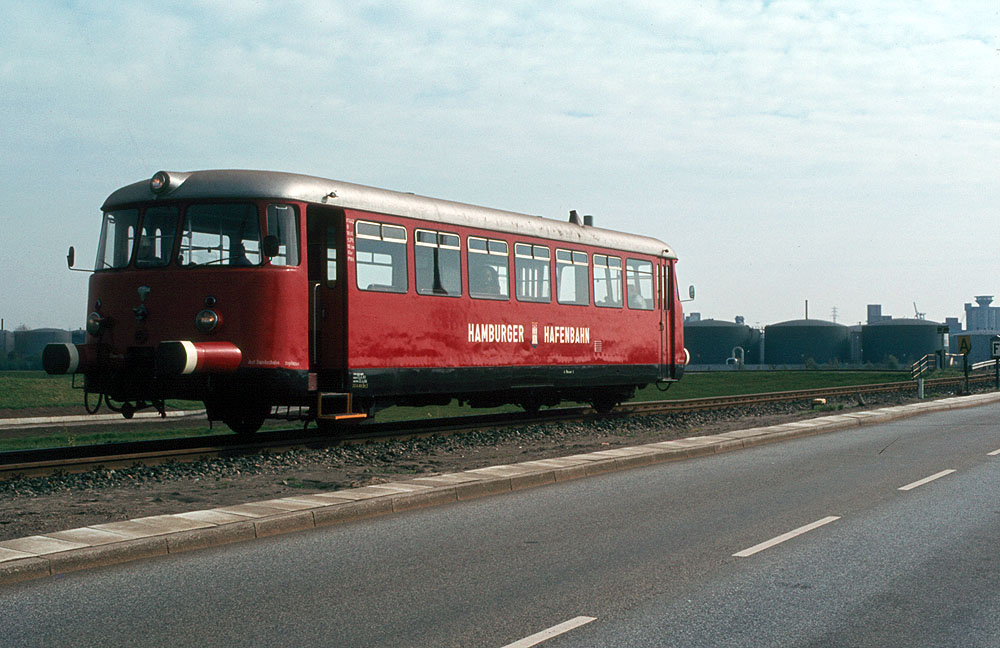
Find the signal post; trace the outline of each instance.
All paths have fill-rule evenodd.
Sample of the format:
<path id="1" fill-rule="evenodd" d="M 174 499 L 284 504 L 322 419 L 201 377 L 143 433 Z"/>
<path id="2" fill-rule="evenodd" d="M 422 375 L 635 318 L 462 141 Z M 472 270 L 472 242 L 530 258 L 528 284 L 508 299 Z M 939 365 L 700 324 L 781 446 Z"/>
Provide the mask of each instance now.
<path id="1" fill-rule="evenodd" d="M 1000 391 L 1000 334 L 991 338 L 991 358 L 993 358 L 995 362 L 995 389 Z"/>

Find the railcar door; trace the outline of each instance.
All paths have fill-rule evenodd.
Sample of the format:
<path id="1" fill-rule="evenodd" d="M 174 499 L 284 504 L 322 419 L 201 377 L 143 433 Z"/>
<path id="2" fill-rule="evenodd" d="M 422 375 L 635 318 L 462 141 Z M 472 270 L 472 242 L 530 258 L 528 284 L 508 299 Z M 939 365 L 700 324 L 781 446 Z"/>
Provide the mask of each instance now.
<path id="1" fill-rule="evenodd" d="M 657 262 L 657 279 L 658 293 L 657 306 L 660 323 L 659 324 L 660 334 L 659 338 L 660 354 L 660 379 L 673 379 L 673 373 L 671 367 L 674 349 L 674 338 L 672 334 L 674 298 L 674 292 L 671 281 L 671 268 L 668 261 L 660 258 Z"/>
<path id="2" fill-rule="evenodd" d="M 340 376 L 345 366 L 346 350 L 346 317 L 343 255 L 344 225 L 344 214 L 342 210 L 323 206 L 310 205 L 307 211 L 307 241 L 310 314 L 309 328 L 310 368 L 320 375 L 320 380 L 325 382 Z M 336 386 L 320 385 L 321 389 L 330 389 Z"/>

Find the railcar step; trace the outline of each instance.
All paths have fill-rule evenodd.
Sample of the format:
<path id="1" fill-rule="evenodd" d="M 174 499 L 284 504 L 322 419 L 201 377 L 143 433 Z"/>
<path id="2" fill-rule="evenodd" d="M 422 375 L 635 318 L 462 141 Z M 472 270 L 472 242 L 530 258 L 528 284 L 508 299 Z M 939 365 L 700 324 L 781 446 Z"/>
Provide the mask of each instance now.
<path id="1" fill-rule="evenodd" d="M 319 420 L 355 420 L 367 418 L 367 414 L 363 412 L 355 412 L 353 409 L 353 399 L 351 393 L 318 392 L 317 397 L 316 418 Z"/>

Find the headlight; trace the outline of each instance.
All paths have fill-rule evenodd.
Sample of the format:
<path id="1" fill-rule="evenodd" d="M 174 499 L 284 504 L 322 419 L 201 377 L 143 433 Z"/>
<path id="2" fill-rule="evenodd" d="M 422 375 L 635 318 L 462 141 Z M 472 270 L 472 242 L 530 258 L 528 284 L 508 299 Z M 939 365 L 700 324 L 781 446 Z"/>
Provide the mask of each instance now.
<path id="1" fill-rule="evenodd" d="M 97 312 L 93 312 L 88 315 L 86 325 L 86 329 L 89 334 L 96 337 L 103 331 L 104 325 L 104 321 L 101 315 Z"/>
<path id="2" fill-rule="evenodd" d="M 155 194 L 160 194 L 168 188 L 170 183 L 170 178 L 166 171 L 160 171 L 153 176 L 150 182 L 150 190 Z"/>
<path id="3" fill-rule="evenodd" d="M 198 330 L 202 332 L 207 333 L 214 331 L 219 325 L 222 322 L 220 316 L 214 310 L 208 309 L 204 309 L 197 313 L 195 320 L 195 325 Z"/>

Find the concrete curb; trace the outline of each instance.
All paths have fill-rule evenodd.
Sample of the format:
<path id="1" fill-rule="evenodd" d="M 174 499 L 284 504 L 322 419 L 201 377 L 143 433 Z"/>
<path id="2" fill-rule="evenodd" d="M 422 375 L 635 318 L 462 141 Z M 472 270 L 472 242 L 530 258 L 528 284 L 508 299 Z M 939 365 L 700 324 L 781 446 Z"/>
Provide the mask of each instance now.
<path id="1" fill-rule="evenodd" d="M 73 571 L 233 543 L 530 488 L 620 470 L 751 447 L 766 443 L 889 421 L 921 414 L 1000 402 L 1000 393 L 988 393 L 822 417 L 784 424 L 681 439 L 507 465 L 494 466 L 450 474 L 444 474 L 327 493 L 308 494 L 206 510 L 128 520 L 0 542 L 0 584 L 14 583 Z"/>
<path id="2" fill-rule="evenodd" d="M 124 423 L 129 420 L 119 414 L 95 414 L 85 415 L 71 416 L 34 416 L 22 418 L 0 418 L 0 429 L 6 429 L 24 427 L 38 427 L 44 425 L 92 425 L 96 423 Z M 167 418 L 190 418 L 204 415 L 206 410 L 172 410 L 167 413 Z M 132 419 L 158 419 L 162 418 L 158 412 L 136 412 Z"/>

